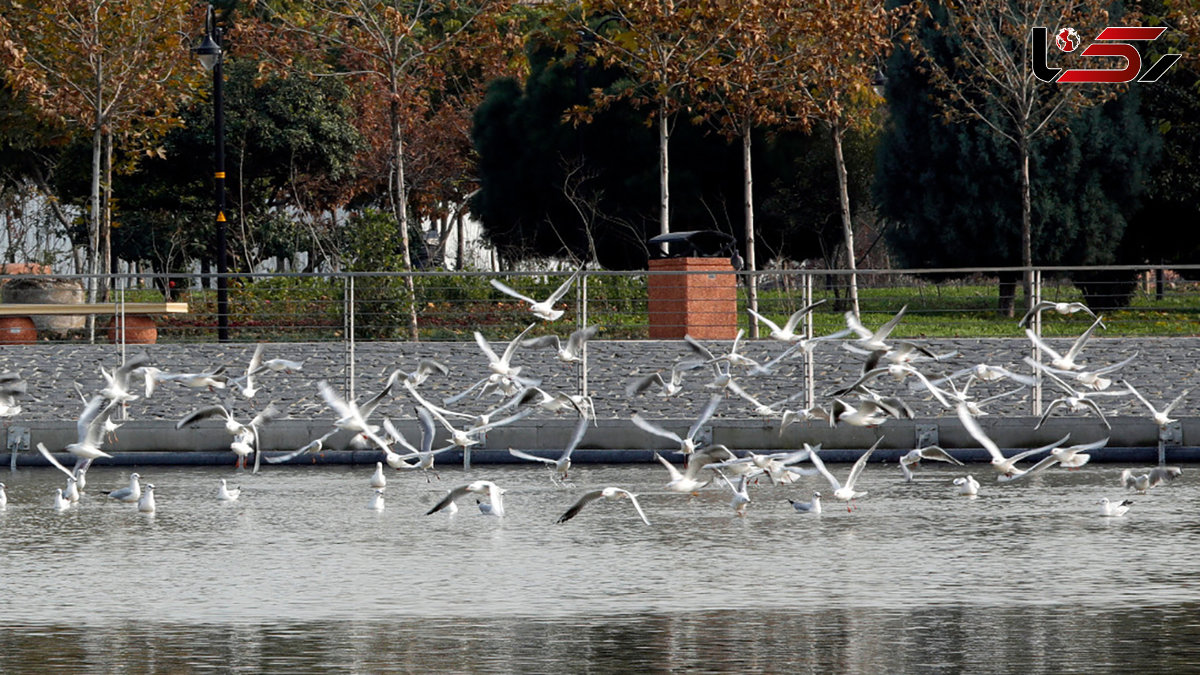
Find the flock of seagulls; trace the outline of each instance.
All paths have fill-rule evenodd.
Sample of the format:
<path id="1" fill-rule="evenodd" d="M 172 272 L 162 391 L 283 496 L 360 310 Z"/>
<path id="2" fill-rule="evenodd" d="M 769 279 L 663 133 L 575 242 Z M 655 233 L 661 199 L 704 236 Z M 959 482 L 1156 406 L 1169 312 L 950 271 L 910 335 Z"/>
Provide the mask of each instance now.
<path id="1" fill-rule="evenodd" d="M 728 491 L 733 512 L 743 517 L 752 501 L 750 489 L 764 479 L 775 485 L 795 484 L 800 477 L 821 475 L 829 485 L 828 495 L 852 512 L 867 493 L 855 487 L 884 435 L 858 458 L 842 481 L 827 468 L 818 445 L 781 453 L 740 453 L 708 441 L 704 429 L 721 407 L 748 403 L 753 415 L 777 419 L 780 433 L 799 420 L 883 429 L 889 420 L 915 417 L 909 401 L 919 397 L 953 413 L 988 456 L 999 483 L 1014 483 L 1055 467 L 1077 469 L 1105 447 L 1108 439 L 1072 445 L 1068 435 L 1048 445 L 1006 456 L 978 423 L 988 402 L 1023 392 L 1040 380 L 1062 390 L 1037 423 L 1038 428 L 1055 412 L 1094 414 L 1107 426 L 1102 398 L 1133 396 L 1163 428 L 1190 392 L 1184 391 L 1160 409 L 1116 373 L 1137 354 L 1114 364 L 1092 365 L 1083 357 L 1088 341 L 1104 322 L 1080 303 L 1040 303 L 1019 322 L 1041 359 L 1027 359 L 1030 374 L 981 363 L 940 374 L 932 371 L 958 354 L 937 354 L 916 342 L 891 339 L 907 307 L 873 330 L 852 312 L 845 312 L 846 329 L 810 339 L 798 327 L 820 301 L 791 314 L 781 325 L 752 310 L 752 319 L 765 325 L 771 340 L 787 344 L 782 353 L 761 362 L 746 354 L 742 330 L 724 353 L 689 336 L 684 341 L 685 357 L 650 373 L 634 374 L 624 393 L 633 401 L 644 395 L 681 396 L 698 377 L 705 404 L 682 435 L 636 412 L 628 420 L 648 435 L 670 441 L 686 461 L 679 467 L 657 452 L 654 458 L 666 469 L 666 492 L 691 495 L 710 488 Z M 351 447 L 383 452 L 370 479 L 369 509 L 383 511 L 388 470 L 421 470 L 427 483 L 440 479 L 434 465 L 439 454 L 480 444 L 484 433 L 540 411 L 576 416 L 576 427 L 565 447 L 546 456 L 510 448 L 514 458 L 546 466 L 552 483 L 567 490 L 572 455 L 595 420 L 595 408 L 589 397 L 541 389 L 542 380 L 520 363 L 526 353 L 550 348 L 559 363 L 578 363 L 601 327 L 588 325 L 565 336 L 528 337 L 536 320 L 498 351 L 478 332 L 474 333 L 487 373 L 465 390 L 436 403 L 420 390 L 428 378 L 447 375 L 449 367 L 432 359 L 421 359 L 414 370 L 394 369 L 379 390 L 361 401 L 349 400 L 322 379 L 315 390 L 331 411 L 328 430 L 295 450 L 265 455 L 260 450 L 261 431 L 286 413 L 271 401 L 247 420 L 234 414 L 234 399 L 252 400 L 259 390 L 258 378 L 301 373 L 304 362 L 265 358 L 260 344 L 239 376 L 231 376 L 224 365 L 205 372 L 172 372 L 149 365 L 148 355 L 135 356 L 114 371 L 101 370 L 105 386 L 90 397 L 77 385 L 84 406 L 77 423 L 76 440 L 61 448 L 76 460 L 68 469 L 40 442 L 36 449 L 67 478 L 67 487 L 55 489 L 54 508 L 67 511 L 85 489 L 87 468 L 97 459 L 111 457 L 102 447 L 117 432 L 129 406 L 173 381 L 194 395 L 214 394 L 226 400 L 199 406 L 176 422 L 177 430 L 209 420 L 221 420 L 239 469 L 280 463 L 323 450 L 336 432 L 349 432 Z M 786 360 L 811 357 L 820 344 L 841 345 L 849 359 L 863 360 L 855 380 L 829 388 L 821 401 L 805 408 L 793 407 L 801 393 L 767 405 L 754 392 L 754 378 L 774 373 Z M 486 479 L 451 488 L 426 514 L 458 512 L 458 502 L 471 497 L 482 514 L 503 518 L 505 489 Z M 1094 320 L 1064 353 L 1056 350 L 1027 327 L 1044 310 L 1068 316 L 1083 311 Z M 651 524 L 635 493 L 621 486 L 604 486 L 585 490 L 555 522 L 572 521 L 586 505 L 599 501 L 628 501 L 642 522 Z M 544 301 L 537 301 L 494 279 L 493 287 L 524 302 L 535 319 L 553 323 L 566 312 L 562 299 L 580 274 L 579 269 Z M 143 513 L 155 512 L 154 487 L 132 472 L 128 486 L 106 492 L 107 499 L 134 504 Z M 933 445 L 911 449 L 898 462 L 904 480 L 911 481 L 922 460 L 964 466 L 949 450 Z M 1118 484 L 1141 493 L 1181 476 L 1180 468 L 1160 466 L 1141 474 L 1125 468 Z M 0 418 L 18 415 L 27 384 L 17 373 L 0 373 Z M 421 438 L 413 445 L 380 410 L 400 401 L 418 422 Z M 968 473 L 953 479 L 953 494 L 977 497 L 981 483 Z M 810 501 L 786 500 L 798 514 L 821 514 L 821 492 L 813 491 Z M 1101 500 L 1101 515 L 1120 516 L 1129 510 L 1129 500 Z M 222 502 L 236 501 L 242 491 L 222 478 L 215 497 Z M 483 412 L 468 412 L 455 407 L 473 395 L 475 401 L 497 400 Z M 1013 388 L 978 399 L 972 388 L 998 383 Z M 8 501 L 0 482 L 0 507 Z"/>

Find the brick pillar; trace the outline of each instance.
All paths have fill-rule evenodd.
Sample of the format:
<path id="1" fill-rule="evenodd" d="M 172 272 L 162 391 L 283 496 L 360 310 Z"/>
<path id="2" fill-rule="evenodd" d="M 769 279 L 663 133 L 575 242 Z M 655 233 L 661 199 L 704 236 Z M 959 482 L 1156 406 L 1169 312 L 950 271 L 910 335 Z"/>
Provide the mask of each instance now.
<path id="1" fill-rule="evenodd" d="M 731 340 L 736 337 L 738 320 L 737 311 L 737 278 L 728 258 L 687 258 L 649 259 L 648 291 L 649 299 L 649 338 L 654 339 L 680 339 L 686 334 L 699 339 L 718 339 Z M 689 272 L 686 274 L 652 274 L 655 272 Z"/>

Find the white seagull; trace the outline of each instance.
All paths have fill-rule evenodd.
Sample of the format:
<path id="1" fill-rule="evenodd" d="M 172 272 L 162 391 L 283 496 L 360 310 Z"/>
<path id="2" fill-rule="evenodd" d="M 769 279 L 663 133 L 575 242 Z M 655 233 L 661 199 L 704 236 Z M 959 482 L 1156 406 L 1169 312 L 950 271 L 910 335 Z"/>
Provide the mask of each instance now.
<path id="1" fill-rule="evenodd" d="M 1132 500 L 1125 499 L 1119 502 L 1112 502 L 1106 497 L 1097 501 L 1100 506 L 1099 513 L 1101 517 L 1119 517 L 1127 513 L 1131 505 L 1133 504 Z"/>
<path id="2" fill-rule="evenodd" d="M 1050 365 L 1055 368 L 1063 370 L 1083 370 L 1083 365 L 1076 362 L 1078 355 L 1097 327 L 1102 325 L 1101 318 L 1097 318 L 1095 322 L 1082 334 L 1072 344 L 1065 354 L 1061 354 L 1050 346 L 1030 329 L 1026 328 L 1025 333 L 1032 344 L 1050 358 Z"/>
<path id="3" fill-rule="evenodd" d="M 376 462 L 376 467 L 374 472 L 370 478 L 370 486 L 373 488 L 382 488 L 386 486 L 386 478 L 383 471 L 383 462 Z"/>
<path id="4" fill-rule="evenodd" d="M 804 513 L 819 514 L 822 512 L 821 499 L 821 493 L 817 491 L 813 491 L 812 501 L 806 502 L 800 502 L 790 499 L 787 500 L 798 513 Z"/>
<path id="5" fill-rule="evenodd" d="M 0 509 L 5 508 L 8 500 L 6 492 L 6 485 L 0 481 Z"/>
<path id="6" fill-rule="evenodd" d="M 712 479 L 700 481 L 697 477 L 698 472 L 704 467 L 699 463 L 689 463 L 684 472 L 680 472 L 675 466 L 656 452 L 653 456 L 667 468 L 671 479 L 666 485 L 667 489 L 675 492 L 696 494 L 699 490 L 710 483 Z"/>
<path id="7" fill-rule="evenodd" d="M 1024 451 L 1007 458 L 1003 454 L 996 443 L 985 434 L 976 418 L 968 412 L 965 405 L 960 404 L 957 408 L 958 417 L 969 434 L 986 449 L 991 457 L 990 464 L 997 474 L 997 481 L 1006 482 L 1012 480 L 1025 471 L 1016 467 L 1016 463 L 1030 456 L 1059 447 L 1069 439 L 1069 434 L 1053 444 L 1042 447 Z"/>
<path id="8" fill-rule="evenodd" d="M 977 496 L 980 485 L 978 481 L 971 475 L 966 475 L 968 476 L 955 478 L 952 483 L 956 486 L 956 493 L 961 496 L 965 496 L 972 497 Z"/>
<path id="9" fill-rule="evenodd" d="M 1086 305 L 1080 302 L 1056 302 L 1043 300 L 1032 307 L 1019 322 L 1018 326 L 1024 328 L 1028 327 L 1031 319 L 1036 315 L 1040 314 L 1045 310 L 1050 309 L 1061 315 L 1065 315 L 1082 311 L 1089 315 L 1094 319 L 1097 318 L 1096 314 Z"/>
<path id="10" fill-rule="evenodd" d="M 642 521 L 647 525 L 651 524 L 647 518 L 638 501 L 635 494 L 621 488 L 613 487 L 607 487 L 602 489 L 590 491 L 584 494 L 561 516 L 554 522 L 563 523 L 573 518 L 588 504 L 600 499 L 613 500 L 628 499 L 634 507 Z"/>
<path id="11" fill-rule="evenodd" d="M 1069 470 L 1081 467 L 1091 459 L 1089 452 L 1103 448 L 1107 443 L 1109 439 L 1105 438 L 1091 443 L 1051 449 L 1049 455 L 1031 467 L 1025 472 L 1013 477 L 1018 478 L 1028 477 L 1045 470 L 1057 463 Z"/>
<path id="12" fill-rule="evenodd" d="M 694 453 L 698 445 L 697 437 L 723 399 L 723 394 L 713 394 L 699 416 L 690 427 L 685 437 L 681 437 L 676 433 L 665 429 L 644 419 L 637 413 L 633 414 L 630 419 L 633 424 L 648 433 L 671 440 L 679 444 L 679 451 L 686 455 Z"/>
<path id="13" fill-rule="evenodd" d="M 964 464 L 937 445 L 931 445 L 925 447 L 914 449 L 908 452 L 899 459 L 899 464 L 905 477 L 906 482 L 912 482 L 913 478 L 912 466 L 916 466 L 922 459 L 947 462 L 960 466 Z"/>
<path id="14" fill-rule="evenodd" d="M 798 342 L 804 339 L 803 335 L 796 334 L 796 329 L 801 319 L 819 305 L 827 301 L 823 298 L 791 314 L 782 328 L 774 322 L 752 309 L 746 310 L 756 319 L 767 326 L 769 330 L 769 337 L 776 340 L 787 342 Z"/>
<path id="15" fill-rule="evenodd" d="M 1184 399 L 1190 392 L 1190 390 L 1185 390 L 1174 399 L 1173 401 L 1160 411 L 1152 404 L 1136 389 L 1126 381 L 1121 382 L 1151 413 L 1152 418 L 1161 430 L 1166 427 L 1176 420 L 1170 417 L 1171 413 Z"/>
<path id="16" fill-rule="evenodd" d="M 544 458 L 511 448 L 508 451 L 514 456 L 522 459 L 544 463 L 553 468 L 558 481 L 566 481 L 571 464 L 571 455 L 582 439 L 589 423 L 587 417 L 581 417 L 578 421 L 574 431 L 563 451 L 557 459 Z"/>
<path id="17" fill-rule="evenodd" d="M 55 488 L 54 506 L 55 510 L 60 512 L 69 509 L 71 505 L 70 501 L 64 497 L 63 492 L 61 488 Z"/>
<path id="18" fill-rule="evenodd" d="M 241 487 L 228 488 L 226 479 L 221 478 L 220 481 L 220 485 L 218 491 L 218 500 L 224 502 L 229 502 L 236 501 L 239 497 L 241 493 Z"/>
<path id="19" fill-rule="evenodd" d="M 144 513 L 154 513 L 156 510 L 156 505 L 154 495 L 155 486 L 152 484 L 147 484 L 143 493 L 137 503 L 138 511 Z"/>
<path id="20" fill-rule="evenodd" d="M 1182 471 L 1179 467 L 1160 466 L 1153 469 L 1147 473 L 1135 475 L 1131 469 L 1123 469 L 1120 479 L 1121 484 L 1127 488 L 1136 490 L 1143 493 L 1147 490 L 1174 479 L 1181 475 Z"/>
<path id="21" fill-rule="evenodd" d="M 549 321 L 554 321 L 561 317 L 565 310 L 553 308 L 555 304 L 566 294 L 584 268 L 580 267 L 544 301 L 540 302 L 520 293 L 496 279 L 489 280 L 492 286 L 506 294 L 530 304 L 530 311 L 539 318 Z"/>
<path id="22" fill-rule="evenodd" d="M 739 476 L 736 486 L 720 471 L 716 470 L 717 474 L 724 483 L 732 492 L 732 496 L 730 504 L 737 516 L 744 517 L 748 506 L 752 501 L 748 493 L 748 474 L 743 474 Z"/>
<path id="23" fill-rule="evenodd" d="M 129 483 L 127 487 L 105 492 L 108 497 L 126 503 L 133 503 L 138 502 L 143 492 L 140 483 L 140 475 L 135 472 L 130 474 Z"/>
<path id="24" fill-rule="evenodd" d="M 478 480 L 471 483 L 450 490 L 445 497 L 427 511 L 426 515 L 445 509 L 453 504 L 455 500 L 469 494 L 484 495 L 488 496 L 490 509 L 484 513 L 497 516 L 504 516 L 504 511 L 502 495 L 506 492 L 498 487 L 494 482 L 485 480 Z"/>
<path id="25" fill-rule="evenodd" d="M 882 350 L 889 351 L 893 348 L 885 341 L 904 315 L 908 305 L 904 305 L 894 316 L 874 332 L 864 327 L 859 318 L 853 311 L 846 311 L 845 318 L 848 328 L 860 337 L 852 342 L 862 349 L 870 351 Z"/>
<path id="26" fill-rule="evenodd" d="M 522 342 L 522 346 L 528 348 L 538 348 L 553 347 L 556 352 L 556 358 L 565 363 L 581 362 L 585 345 L 599 330 L 600 325 L 593 325 L 575 331 L 570 334 L 565 346 L 557 335 L 548 335 L 526 339 Z"/>
<path id="27" fill-rule="evenodd" d="M 827 469 L 817 450 L 813 448 L 810 452 L 810 458 L 813 463 L 830 484 L 834 491 L 833 497 L 841 501 L 847 502 L 847 510 L 850 511 L 854 505 L 852 500 L 867 495 L 866 491 L 855 491 L 854 486 L 862 472 L 869 458 L 882 440 L 881 437 L 866 451 L 862 454 L 854 464 L 844 484 L 840 483 Z"/>

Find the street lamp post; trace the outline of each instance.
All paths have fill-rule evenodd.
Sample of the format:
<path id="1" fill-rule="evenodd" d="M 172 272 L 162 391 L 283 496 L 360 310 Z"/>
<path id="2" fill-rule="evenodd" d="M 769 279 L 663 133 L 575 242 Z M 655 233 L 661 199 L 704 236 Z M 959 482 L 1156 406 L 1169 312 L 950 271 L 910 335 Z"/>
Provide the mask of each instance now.
<path id="1" fill-rule="evenodd" d="M 225 171 L 223 77 L 222 71 L 223 55 L 220 43 L 221 31 L 215 24 L 213 7 L 210 3 L 207 11 L 205 36 L 193 51 L 198 55 L 203 66 L 213 73 L 214 138 L 214 159 L 215 163 L 214 178 L 216 209 L 217 303 L 218 341 L 229 342 L 228 314 L 226 217 L 225 212 Z"/>

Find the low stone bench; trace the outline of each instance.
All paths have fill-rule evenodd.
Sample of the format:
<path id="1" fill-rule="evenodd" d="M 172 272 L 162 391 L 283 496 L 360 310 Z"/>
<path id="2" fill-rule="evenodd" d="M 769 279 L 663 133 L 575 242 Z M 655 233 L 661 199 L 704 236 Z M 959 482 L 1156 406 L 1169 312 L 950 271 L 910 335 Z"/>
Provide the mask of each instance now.
<path id="1" fill-rule="evenodd" d="M 38 304 L 24 303 L 0 304 L 0 344 L 29 344 L 37 341 L 37 329 L 30 317 L 53 315 L 113 315 L 113 325 L 109 327 L 109 337 L 114 343 L 122 341 L 128 344 L 150 344 L 157 341 L 157 329 L 154 320 L 146 315 L 173 314 L 187 314 L 189 310 L 187 302 L 129 303 L 111 303 L 86 303 Z"/>

